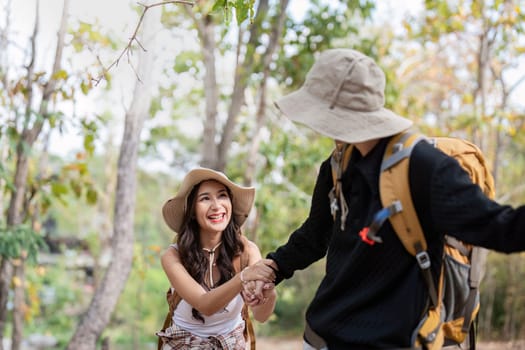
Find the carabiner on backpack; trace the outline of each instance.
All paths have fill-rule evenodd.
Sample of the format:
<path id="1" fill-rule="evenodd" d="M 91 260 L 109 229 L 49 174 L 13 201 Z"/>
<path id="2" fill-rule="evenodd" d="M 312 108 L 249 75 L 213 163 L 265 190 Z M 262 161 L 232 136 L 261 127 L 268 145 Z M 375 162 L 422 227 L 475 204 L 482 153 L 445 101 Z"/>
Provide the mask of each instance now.
<path id="1" fill-rule="evenodd" d="M 375 214 L 371 224 L 367 227 L 364 227 L 359 233 L 359 235 L 364 242 L 370 245 L 377 243 L 382 243 L 383 241 L 381 237 L 377 235 L 378 232 L 382 226 L 385 221 L 392 216 L 402 211 L 402 205 L 400 201 L 395 201 L 387 207 L 385 207 L 380 210 Z"/>

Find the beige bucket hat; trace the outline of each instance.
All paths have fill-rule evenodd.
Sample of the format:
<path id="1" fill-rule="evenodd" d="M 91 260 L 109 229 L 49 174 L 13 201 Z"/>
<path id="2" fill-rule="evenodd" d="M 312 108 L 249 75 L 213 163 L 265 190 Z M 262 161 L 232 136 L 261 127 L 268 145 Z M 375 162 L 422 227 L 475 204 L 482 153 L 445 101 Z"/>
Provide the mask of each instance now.
<path id="1" fill-rule="evenodd" d="M 206 180 L 215 180 L 225 185 L 230 190 L 232 198 L 232 215 L 236 218 L 236 222 L 241 226 L 246 220 L 253 205 L 255 196 L 255 189 L 252 187 L 246 187 L 240 186 L 232 182 L 226 175 L 221 172 L 206 168 L 195 168 L 189 172 L 184 178 L 177 194 L 166 202 L 162 209 L 164 220 L 171 229 L 176 232 L 180 232 L 185 211 L 187 207 L 187 198 L 194 186 Z"/>
<path id="2" fill-rule="evenodd" d="M 410 128 L 413 122 L 398 115 L 384 107 L 385 74 L 370 57 L 351 49 L 332 49 L 322 52 L 308 73 L 304 84 L 300 89 L 281 98 L 275 104 L 287 117 L 296 122 L 301 123 L 322 134 L 331 138 L 349 143 L 357 143 L 393 135 Z"/>

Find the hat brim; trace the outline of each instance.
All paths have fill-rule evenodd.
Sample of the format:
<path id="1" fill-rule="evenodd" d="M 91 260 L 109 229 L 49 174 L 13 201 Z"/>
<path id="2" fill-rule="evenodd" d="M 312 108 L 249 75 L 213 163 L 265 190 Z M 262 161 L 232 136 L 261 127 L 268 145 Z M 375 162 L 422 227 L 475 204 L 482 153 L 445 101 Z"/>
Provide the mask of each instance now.
<path id="1" fill-rule="evenodd" d="M 230 180 L 223 174 L 214 170 L 205 168 L 198 168 L 190 171 L 184 178 L 177 194 L 163 205 L 162 211 L 165 222 L 175 232 L 180 232 L 185 211 L 187 208 L 187 197 L 195 185 L 207 180 L 214 180 L 223 184 L 230 190 L 232 199 L 232 214 L 239 226 L 242 226 L 249 214 L 253 205 L 255 197 L 255 188 L 251 187 L 245 187 L 237 185 Z"/>
<path id="2" fill-rule="evenodd" d="M 410 120 L 400 116 L 388 109 L 382 108 L 372 111 L 362 111 L 345 108 L 336 105 L 331 108 L 327 102 L 310 93 L 303 87 L 298 90 L 287 95 L 275 102 L 278 109 L 293 121 L 303 124 L 320 133 L 331 138 L 349 143 L 358 143 L 380 138 L 391 136 L 408 129 L 412 126 L 413 122 Z"/>

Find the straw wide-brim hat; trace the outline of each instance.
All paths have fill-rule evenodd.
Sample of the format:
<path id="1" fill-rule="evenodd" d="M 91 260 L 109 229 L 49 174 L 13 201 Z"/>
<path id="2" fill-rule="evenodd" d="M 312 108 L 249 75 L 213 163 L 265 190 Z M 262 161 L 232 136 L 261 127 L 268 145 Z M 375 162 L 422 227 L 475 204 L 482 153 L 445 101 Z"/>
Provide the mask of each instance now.
<path id="1" fill-rule="evenodd" d="M 279 110 L 293 121 L 303 124 L 320 133 L 331 138 L 349 143 L 358 143 L 394 135 L 407 129 L 412 125 L 412 121 L 398 115 L 388 109 L 384 108 L 384 94 L 386 79 L 383 71 L 371 58 L 357 51 L 350 49 L 332 49 L 322 52 L 308 73 L 302 88 L 281 98 L 275 103 Z"/>
<path id="2" fill-rule="evenodd" d="M 183 180 L 179 189 L 176 195 L 165 203 L 162 209 L 163 216 L 166 223 L 175 232 L 179 233 L 181 229 L 184 214 L 188 207 L 187 198 L 194 186 L 206 180 L 214 180 L 223 184 L 230 190 L 232 203 L 232 217 L 236 217 L 236 222 L 241 226 L 245 221 L 249 214 L 254 202 L 255 194 L 255 189 L 252 187 L 244 187 L 236 184 L 229 180 L 227 176 L 221 172 L 206 168 L 196 168 L 187 173 Z"/>

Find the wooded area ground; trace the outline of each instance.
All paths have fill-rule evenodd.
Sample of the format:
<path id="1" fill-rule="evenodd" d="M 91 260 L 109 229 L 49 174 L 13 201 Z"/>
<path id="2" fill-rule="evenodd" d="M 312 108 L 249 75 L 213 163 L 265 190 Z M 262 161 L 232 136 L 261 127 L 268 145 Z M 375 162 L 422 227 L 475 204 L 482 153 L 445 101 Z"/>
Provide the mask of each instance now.
<path id="1" fill-rule="evenodd" d="M 271 338 L 257 337 L 256 344 L 257 350 L 302 350 L 302 340 L 298 338 Z M 520 341 L 510 342 L 481 342 L 477 344 L 477 350 L 525 350 L 525 340 Z"/>
<path id="2" fill-rule="evenodd" d="M 263 337 L 259 336 L 256 340 L 256 346 L 257 350 L 303 350 L 301 338 L 296 337 L 281 338 L 275 337 Z M 476 350 L 525 350 L 525 340 L 519 340 L 521 341 L 507 342 L 479 342 L 477 345 Z M 4 347 L 6 349 L 10 349 L 9 340 L 5 338 Z M 32 347 L 22 346 L 21 350 L 35 350 L 36 348 Z M 54 347 L 45 347 L 41 349 L 50 349 Z M 115 347 L 115 349 L 120 349 L 120 347 Z"/>

